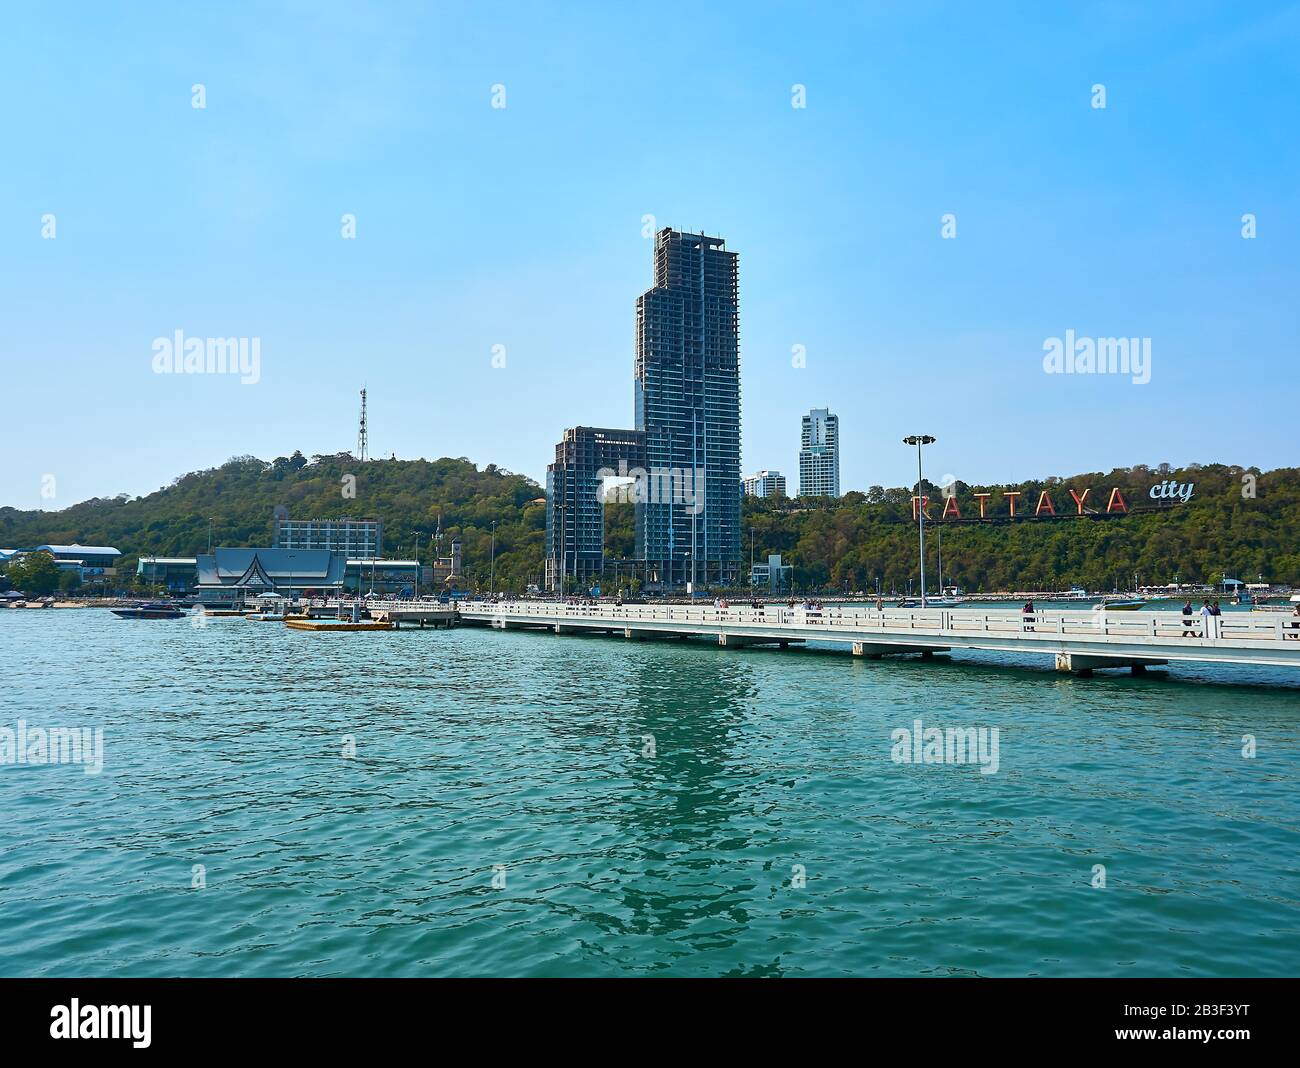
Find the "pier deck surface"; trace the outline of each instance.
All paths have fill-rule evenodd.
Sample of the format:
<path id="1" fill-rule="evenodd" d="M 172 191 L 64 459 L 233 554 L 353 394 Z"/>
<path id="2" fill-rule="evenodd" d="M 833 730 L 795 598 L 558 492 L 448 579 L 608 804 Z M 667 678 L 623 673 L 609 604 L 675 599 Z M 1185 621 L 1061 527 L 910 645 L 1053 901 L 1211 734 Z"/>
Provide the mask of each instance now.
<path id="1" fill-rule="evenodd" d="M 963 649 L 1051 654 L 1063 670 L 1132 666 L 1164 662 L 1211 663 L 1300 668 L 1300 619 L 1279 614 L 1234 613 L 1206 619 L 1197 614 L 1189 627 L 1180 612 L 1037 611 L 1033 615 L 980 608 L 877 609 L 866 605 L 832 605 L 820 608 L 736 605 L 730 607 L 521 601 L 461 602 L 457 605 L 458 622 L 505 628 L 546 628 L 558 633 L 591 632 L 621 633 L 628 637 L 689 636 L 711 637 L 723 645 L 773 644 L 812 641 L 847 644 L 859 655 Z"/>

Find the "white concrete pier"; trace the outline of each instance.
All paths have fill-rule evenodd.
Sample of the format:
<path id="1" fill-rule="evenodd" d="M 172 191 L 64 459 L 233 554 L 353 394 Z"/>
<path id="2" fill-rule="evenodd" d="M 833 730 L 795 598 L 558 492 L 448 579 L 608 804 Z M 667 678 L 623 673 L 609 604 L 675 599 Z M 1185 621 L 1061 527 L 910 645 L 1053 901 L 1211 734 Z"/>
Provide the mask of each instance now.
<path id="1" fill-rule="evenodd" d="M 372 601 L 362 603 L 373 619 L 392 622 L 395 628 L 400 628 L 403 623 L 412 624 L 421 628 L 428 626 L 449 628 L 455 624 L 457 616 L 456 608 L 453 604 L 434 601 Z"/>
<path id="2" fill-rule="evenodd" d="M 459 602 L 457 622 L 506 628 L 537 627 L 560 633 L 607 632 L 633 638 L 695 636 L 708 637 L 727 648 L 815 641 L 848 644 L 856 656 L 871 657 L 968 649 L 1051 655 L 1058 669 L 1083 674 L 1097 669 L 1129 667 L 1136 671 L 1166 663 L 1213 663 L 1300 668 L 1300 620 L 1281 614 L 1239 612 L 1203 620 L 1198 614 L 1189 628 L 1179 612 L 1136 612 L 1040 611 L 1033 614 L 975 608 L 914 609 L 876 608 L 866 605 L 831 605 L 820 609 L 783 606 L 619 605 L 607 602 L 563 604 L 546 601 Z"/>

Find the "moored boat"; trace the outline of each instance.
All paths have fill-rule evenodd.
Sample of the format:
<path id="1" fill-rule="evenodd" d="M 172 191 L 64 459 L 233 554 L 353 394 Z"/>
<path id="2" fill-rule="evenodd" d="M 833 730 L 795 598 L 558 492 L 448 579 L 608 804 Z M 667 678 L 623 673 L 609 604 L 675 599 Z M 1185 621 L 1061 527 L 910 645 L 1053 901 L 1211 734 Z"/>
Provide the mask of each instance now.
<path id="1" fill-rule="evenodd" d="M 111 609 L 114 614 L 121 618 L 130 619 L 174 619 L 179 618 L 185 614 L 182 610 L 173 605 L 155 602 L 151 603 Z"/>
<path id="2" fill-rule="evenodd" d="M 1093 607 L 1093 611 L 1134 611 L 1139 610 L 1145 606 L 1147 602 L 1145 599 L 1117 599 L 1102 600 Z"/>
<path id="3" fill-rule="evenodd" d="M 389 631 L 394 629 L 392 623 L 386 621 L 366 620 L 351 621 L 353 620 L 290 618 L 286 620 L 286 627 L 297 630 L 317 632 Z"/>

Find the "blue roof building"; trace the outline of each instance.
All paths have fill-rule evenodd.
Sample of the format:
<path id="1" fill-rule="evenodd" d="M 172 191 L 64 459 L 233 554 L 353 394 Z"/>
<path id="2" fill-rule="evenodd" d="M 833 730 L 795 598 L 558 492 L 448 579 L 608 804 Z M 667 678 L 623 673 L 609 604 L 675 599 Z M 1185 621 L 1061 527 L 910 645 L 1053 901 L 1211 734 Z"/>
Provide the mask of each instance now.
<path id="1" fill-rule="evenodd" d="M 348 559 L 344 552 L 329 550 L 302 550 L 267 548 L 219 548 L 208 554 L 197 555 L 197 587 L 201 598 L 213 596 L 222 600 L 273 592 L 288 596 L 316 593 L 335 594 L 343 589 Z"/>

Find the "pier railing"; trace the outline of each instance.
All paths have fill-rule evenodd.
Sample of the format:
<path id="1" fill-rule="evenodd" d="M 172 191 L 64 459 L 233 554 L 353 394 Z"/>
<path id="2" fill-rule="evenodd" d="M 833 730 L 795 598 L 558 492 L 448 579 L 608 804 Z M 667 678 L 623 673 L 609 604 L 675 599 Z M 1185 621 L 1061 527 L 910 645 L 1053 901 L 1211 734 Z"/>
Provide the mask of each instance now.
<path id="1" fill-rule="evenodd" d="M 814 607 L 770 605 L 763 606 L 625 605 L 580 602 L 568 604 L 540 601 L 500 601 L 496 602 L 460 602 L 458 612 L 467 617 L 522 616 L 541 622 L 607 621 L 613 623 L 671 625 L 705 629 L 743 626 L 778 627 L 802 631 L 809 638 L 841 631 L 920 632 L 935 634 L 1004 636 L 1008 638 L 1099 637 L 1123 640 L 1200 643 L 1204 641 L 1268 641 L 1300 644 L 1300 617 L 1269 613 L 1230 613 L 1219 616 L 1184 616 L 1178 612 L 1037 611 L 1031 614 L 971 608 L 898 609 L 856 605 Z"/>

